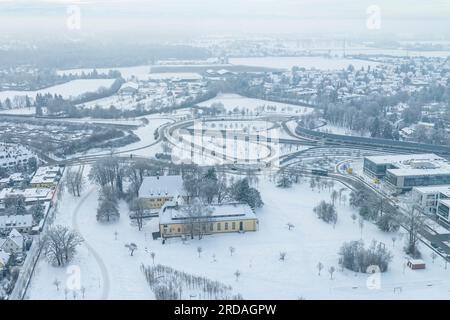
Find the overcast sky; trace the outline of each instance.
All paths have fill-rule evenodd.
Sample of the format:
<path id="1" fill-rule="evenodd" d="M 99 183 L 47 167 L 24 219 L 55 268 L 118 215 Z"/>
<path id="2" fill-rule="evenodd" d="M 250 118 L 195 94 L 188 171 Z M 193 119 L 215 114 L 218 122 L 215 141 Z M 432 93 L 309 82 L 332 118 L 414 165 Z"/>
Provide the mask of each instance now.
<path id="1" fill-rule="evenodd" d="M 356 0 L 182 0 L 83 0 L 76 1 L 62 0 L 0 0 L 0 20 L 2 33 L 39 31 L 54 32 L 67 31 L 68 7 L 74 5 L 79 7 L 81 15 L 81 32 L 88 33 L 108 32 L 120 30 L 124 32 L 145 32 L 149 34 L 189 36 L 193 35 L 253 33 L 300 34 L 304 33 L 331 34 L 341 33 L 351 35 L 369 34 L 379 32 L 406 35 L 418 34 L 443 35 L 448 36 L 450 28 L 450 0 L 382 0 L 378 1 Z M 380 28 L 370 29 L 366 26 L 369 15 L 366 10 L 372 5 L 377 5 L 380 10 Z"/>

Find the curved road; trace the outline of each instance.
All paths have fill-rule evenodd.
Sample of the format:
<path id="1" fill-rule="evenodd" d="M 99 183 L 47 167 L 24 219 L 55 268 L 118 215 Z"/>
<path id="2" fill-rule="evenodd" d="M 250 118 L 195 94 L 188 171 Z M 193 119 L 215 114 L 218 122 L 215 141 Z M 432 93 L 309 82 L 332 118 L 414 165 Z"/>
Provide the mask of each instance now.
<path id="1" fill-rule="evenodd" d="M 103 281 L 101 300 L 107 300 L 109 295 L 110 289 L 110 283 L 108 271 L 106 266 L 101 257 L 95 249 L 89 244 L 83 236 L 84 243 L 87 248 L 94 258 L 100 269 L 101 274 Z M 81 199 L 75 208 L 72 214 L 72 224 L 74 229 L 83 237 L 79 227 L 78 220 L 78 216 L 82 210 L 80 210 L 88 198 L 96 194 L 92 192 L 96 188 L 91 188 Z"/>

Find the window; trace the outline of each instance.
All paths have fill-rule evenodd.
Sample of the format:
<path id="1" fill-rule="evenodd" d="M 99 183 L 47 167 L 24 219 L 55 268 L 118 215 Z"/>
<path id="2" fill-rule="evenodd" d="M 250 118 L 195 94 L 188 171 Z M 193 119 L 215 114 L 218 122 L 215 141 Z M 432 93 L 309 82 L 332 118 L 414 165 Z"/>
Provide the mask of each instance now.
<path id="1" fill-rule="evenodd" d="M 220 231 L 221 229 L 221 223 L 217 223 L 217 230 Z"/>
<path id="2" fill-rule="evenodd" d="M 213 231 L 213 224 L 211 222 L 210 227 L 210 231 Z"/>
<path id="3" fill-rule="evenodd" d="M 232 222 L 232 229 L 235 230 L 236 228 L 236 223 L 234 222 Z"/>
<path id="4" fill-rule="evenodd" d="M 228 230 L 228 223 L 225 223 L 225 230 Z"/>
<path id="5" fill-rule="evenodd" d="M 179 234 L 181 232 L 181 228 L 180 228 L 177 229 Z"/>

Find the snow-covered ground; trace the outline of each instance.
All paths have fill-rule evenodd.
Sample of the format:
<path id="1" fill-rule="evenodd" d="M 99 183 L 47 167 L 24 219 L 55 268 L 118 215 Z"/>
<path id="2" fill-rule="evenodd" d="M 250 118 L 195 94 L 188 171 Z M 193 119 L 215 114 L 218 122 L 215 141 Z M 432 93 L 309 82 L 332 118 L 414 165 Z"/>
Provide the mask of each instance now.
<path id="1" fill-rule="evenodd" d="M 8 98 L 12 100 L 17 96 L 19 97 L 23 97 L 27 95 L 30 99 L 34 99 L 38 93 L 44 94 L 48 93 L 62 95 L 62 97 L 68 99 L 77 97 L 85 93 L 90 92 L 95 92 L 102 88 L 109 88 L 113 83 L 115 79 L 80 79 L 67 82 L 66 83 L 35 91 L 0 91 L 0 100 L 3 101 Z"/>
<path id="2" fill-rule="evenodd" d="M 347 68 L 351 64 L 357 69 L 361 69 L 361 67 L 367 68 L 367 66 L 375 67 L 380 63 L 354 59 L 335 58 L 313 57 L 249 57 L 247 58 L 230 58 L 230 62 L 234 65 L 240 65 L 271 68 L 290 70 L 295 66 L 302 67 L 308 69 L 314 68 L 320 70 L 338 70 Z"/>
<path id="3" fill-rule="evenodd" d="M 371 135 L 367 132 L 363 133 L 362 134 L 351 129 L 327 123 L 326 125 L 317 129 L 317 131 L 328 133 L 341 135 L 356 136 L 362 136 L 366 137 Z"/>
<path id="4" fill-rule="evenodd" d="M 107 68 L 98 68 L 96 69 L 98 73 L 102 74 L 102 73 L 106 74 L 110 71 L 116 70 L 120 72 L 122 76 L 126 81 L 133 77 L 140 79 L 142 78 L 145 79 L 150 72 L 151 66 L 149 65 L 142 65 L 140 66 L 127 67 L 123 67 L 113 68 L 115 67 Z M 91 72 L 95 69 L 93 68 L 81 68 L 77 69 L 73 69 L 59 70 L 56 72 L 60 75 L 71 75 L 69 74 L 77 75 L 81 75 L 84 71 L 85 75 Z"/>
<path id="5" fill-rule="evenodd" d="M 206 236 L 201 240 L 188 240 L 185 244 L 179 239 L 172 239 L 165 244 L 151 239 L 151 232 L 157 231 L 157 219 L 150 220 L 141 232 L 130 224 L 125 203 L 120 204 L 121 217 L 119 222 L 108 225 L 100 224 L 96 221 L 97 187 L 88 186 L 80 199 L 64 194 L 57 217 L 57 222 L 78 230 L 86 241 L 80 249 L 69 271 L 80 269 L 81 287 L 86 287 L 86 299 L 106 298 L 111 299 L 154 299 L 140 268 L 141 264 L 152 265 L 151 251 L 155 253 L 155 263 L 166 265 L 187 273 L 204 276 L 232 286 L 234 292 L 242 294 L 245 299 L 392 299 L 449 299 L 450 282 L 442 260 L 437 258 L 433 265 L 427 248 L 421 247 L 428 269 L 414 271 L 404 267 L 403 241 L 400 234 L 387 234 L 380 231 L 367 221 L 361 233 L 367 245 L 373 240 L 382 241 L 394 256 L 387 273 L 372 276 L 341 270 L 338 265 L 338 251 L 343 242 L 361 239 L 360 226 L 351 219 L 352 210 L 347 204 L 336 202 L 339 218 L 335 228 L 318 219 L 313 212 L 313 208 L 321 200 L 330 201 L 330 190 L 311 191 L 308 182 L 286 189 L 277 188 L 269 177 L 261 177 L 258 186 L 266 206 L 256 212 L 259 219 L 259 231 L 253 233 Z M 28 293 L 28 299 L 64 299 L 64 287 L 74 279 L 65 268 L 60 269 L 49 266 L 45 260 L 40 260 Z M 139 249 L 131 257 L 124 245 L 130 242 L 136 243 Z M 56 277 L 63 283 L 59 292 L 52 283 Z M 337 268 L 332 281 L 327 271 L 332 265 Z M 375 279 L 376 289 L 368 289 L 367 280 Z M 319 261 L 325 266 L 320 277 L 316 267 Z M 286 252 L 286 261 L 279 261 L 280 252 Z M 229 250 L 230 245 L 236 248 L 235 253 L 231 256 Z M 241 274 L 237 282 L 234 275 L 237 269 Z M 199 245 L 203 249 L 200 259 L 197 252 Z M 288 230 L 287 223 L 295 224 L 295 228 Z M 398 239 L 394 246 L 392 240 L 394 235 Z M 68 299 L 73 299 L 73 293 L 69 291 Z M 335 184 L 337 190 L 344 186 Z M 82 295 L 77 291 L 77 300 Z"/>
<path id="6" fill-rule="evenodd" d="M 236 94 L 219 94 L 214 98 L 203 102 L 198 104 L 199 106 L 204 107 L 211 107 L 212 104 L 217 103 L 222 103 L 227 111 L 232 111 L 236 108 L 238 109 L 255 113 L 264 109 L 264 113 L 281 113 L 297 115 L 312 113 L 314 109 L 306 107 L 283 103 L 269 101 L 265 100 L 249 98 Z M 271 110 L 272 106 L 276 108 L 276 110 Z"/>
<path id="7" fill-rule="evenodd" d="M 161 117 L 156 115 L 144 117 L 149 121 L 147 125 L 142 123 L 142 118 L 133 120 L 117 120 L 119 124 L 126 124 L 141 125 L 136 129 L 132 131 L 139 137 L 140 141 L 112 150 L 113 152 L 122 156 L 133 155 L 133 156 L 152 157 L 157 152 L 161 152 L 161 148 L 156 142 L 154 132 L 160 127 L 172 121 L 170 118 Z M 87 152 L 82 154 L 74 154 L 69 158 L 76 158 L 80 156 L 109 155 L 111 150 L 97 149 L 92 149 Z M 103 123 L 115 123 L 114 120 L 91 119 L 92 122 Z"/>
<path id="8" fill-rule="evenodd" d="M 169 80 L 173 79 L 182 80 L 200 80 L 203 78 L 200 74 L 196 73 L 181 72 L 175 73 L 169 72 L 165 72 L 167 73 L 152 73 L 148 75 L 147 79 L 150 80 Z"/>
<path id="9" fill-rule="evenodd" d="M 7 115 L 33 115 L 37 112 L 35 112 L 35 107 L 32 107 L 28 108 L 17 108 L 6 110 L 0 110 L 0 114 Z"/>

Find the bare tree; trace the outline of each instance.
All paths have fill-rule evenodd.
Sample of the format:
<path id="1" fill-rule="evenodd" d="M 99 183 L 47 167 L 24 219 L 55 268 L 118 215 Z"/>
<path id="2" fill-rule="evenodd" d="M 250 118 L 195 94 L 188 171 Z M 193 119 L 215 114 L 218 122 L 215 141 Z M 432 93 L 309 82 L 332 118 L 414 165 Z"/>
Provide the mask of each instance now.
<path id="1" fill-rule="evenodd" d="M 56 279 L 53 281 L 53 285 L 55 285 L 57 291 L 59 291 L 59 287 L 61 283 L 58 279 Z"/>
<path id="2" fill-rule="evenodd" d="M 333 275 L 335 271 L 335 267 L 333 266 L 331 266 L 328 270 L 328 271 L 330 274 L 330 279 L 333 280 Z"/>
<path id="3" fill-rule="evenodd" d="M 415 205 L 410 205 L 407 211 L 405 218 L 405 225 L 408 232 L 408 238 L 407 243 L 405 248 L 405 252 L 409 255 L 413 257 L 419 257 L 420 253 L 417 246 L 419 239 L 419 231 L 423 228 L 424 224 L 424 217 L 421 213 L 416 207 Z"/>
<path id="4" fill-rule="evenodd" d="M 321 274 L 321 272 L 324 267 L 324 265 L 320 262 L 319 261 L 317 265 L 318 273 L 319 277 Z"/>
<path id="5" fill-rule="evenodd" d="M 134 253 L 137 249 L 137 245 L 134 243 L 128 243 L 130 244 L 126 244 L 125 247 L 129 249 L 130 255 L 131 256 L 133 256 Z"/>
<path id="6" fill-rule="evenodd" d="M 84 180 L 81 167 L 79 170 L 73 170 L 72 168 L 68 168 L 66 172 L 65 179 L 65 185 L 67 189 L 73 196 L 80 197 L 84 184 Z"/>
<path id="7" fill-rule="evenodd" d="M 156 262 L 154 261 L 155 259 L 155 254 L 156 256 L 155 252 L 151 252 L 151 255 L 150 253 L 152 260 L 153 264 Z"/>
<path id="8" fill-rule="evenodd" d="M 436 258 L 438 257 L 436 253 L 434 252 L 432 252 L 430 256 L 431 256 L 432 260 L 433 265 L 434 263 Z"/>
<path id="9" fill-rule="evenodd" d="M 70 230 L 66 227 L 59 225 L 50 229 L 44 239 L 44 244 L 45 254 L 48 260 L 53 264 L 57 266 L 63 266 L 67 264 L 72 259 L 76 252 L 76 247 L 82 243 L 83 241 L 77 232 Z"/>
<path id="10" fill-rule="evenodd" d="M 145 207 L 142 199 L 136 198 L 131 201 L 129 206 L 130 208 L 131 214 L 131 218 L 132 218 L 134 223 L 138 226 L 138 230 L 141 231 L 144 225 L 145 211 Z"/>
<path id="11" fill-rule="evenodd" d="M 182 207 L 181 211 L 182 210 L 185 214 L 188 220 L 190 227 L 191 240 L 197 234 L 199 238 L 200 240 L 205 232 L 208 230 L 208 226 L 211 220 L 211 216 L 213 211 L 207 204 L 203 204 L 199 199 L 194 199 L 188 204 Z"/>
<path id="12" fill-rule="evenodd" d="M 241 272 L 238 270 L 236 270 L 234 274 L 236 278 L 236 281 L 238 281 L 239 276 L 240 278 Z"/>
<path id="13" fill-rule="evenodd" d="M 197 247 L 198 257 L 200 258 L 201 257 L 202 247 L 198 246 L 200 247 Z"/>
<path id="14" fill-rule="evenodd" d="M 333 190 L 330 196 L 332 201 L 332 204 L 335 205 L 335 203 L 338 197 L 339 197 L 339 193 L 335 190 Z"/>

